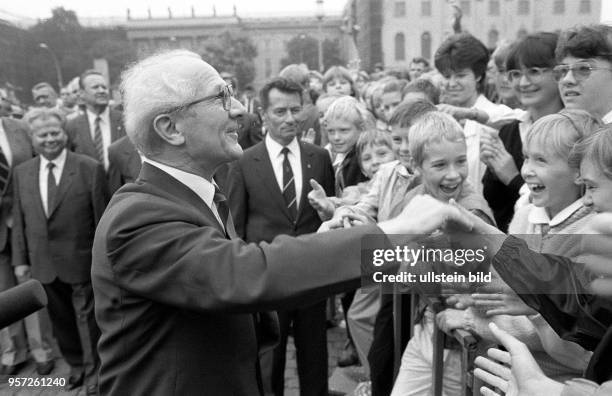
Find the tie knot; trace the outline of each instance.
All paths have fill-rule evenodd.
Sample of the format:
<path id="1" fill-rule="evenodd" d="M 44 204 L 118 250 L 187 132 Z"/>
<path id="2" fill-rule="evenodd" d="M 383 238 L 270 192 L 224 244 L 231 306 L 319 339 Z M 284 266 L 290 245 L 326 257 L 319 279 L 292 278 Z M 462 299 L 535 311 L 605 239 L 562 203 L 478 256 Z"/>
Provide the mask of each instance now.
<path id="1" fill-rule="evenodd" d="M 218 187 L 216 187 L 213 199 L 213 202 L 216 204 L 220 202 L 223 202 L 227 200 L 225 196 Z"/>
<path id="2" fill-rule="evenodd" d="M 281 151 L 282 155 L 283 154 L 286 158 L 289 152 L 290 154 L 290 149 L 287 147 L 283 147 Z"/>
<path id="3" fill-rule="evenodd" d="M 53 162 L 48 162 L 47 167 L 50 171 L 51 170 L 56 166 Z"/>
<path id="4" fill-rule="evenodd" d="M 98 116 L 96 116 L 95 121 L 97 123 L 101 122 L 101 118 L 98 114 Z"/>

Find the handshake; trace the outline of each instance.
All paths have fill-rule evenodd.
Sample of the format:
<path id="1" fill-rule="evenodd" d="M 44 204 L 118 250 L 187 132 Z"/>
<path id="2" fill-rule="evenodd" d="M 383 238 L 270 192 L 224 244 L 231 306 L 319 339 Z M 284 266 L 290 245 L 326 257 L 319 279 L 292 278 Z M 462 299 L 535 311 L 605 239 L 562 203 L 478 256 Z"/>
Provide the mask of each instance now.
<path id="1" fill-rule="evenodd" d="M 378 223 L 378 225 L 385 234 L 390 235 L 398 234 L 411 235 L 425 235 L 430 234 L 437 230 L 446 230 L 456 232 L 482 234 L 497 234 L 501 232 L 451 200 L 450 203 L 444 203 L 428 195 L 418 195 L 407 204 L 399 215 L 394 218 Z M 353 212 L 349 209 L 340 209 L 335 212 L 333 217 L 321 225 L 319 232 L 323 232 L 332 229 L 347 228 L 372 222 L 367 217 Z"/>

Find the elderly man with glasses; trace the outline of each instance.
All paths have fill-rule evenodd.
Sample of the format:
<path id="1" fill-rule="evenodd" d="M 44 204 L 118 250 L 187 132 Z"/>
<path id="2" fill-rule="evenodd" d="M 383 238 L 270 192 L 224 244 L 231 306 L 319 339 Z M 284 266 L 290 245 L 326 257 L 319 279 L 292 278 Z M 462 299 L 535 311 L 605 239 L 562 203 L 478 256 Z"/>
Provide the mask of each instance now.
<path id="1" fill-rule="evenodd" d="M 241 157 L 242 150 L 238 143 L 238 121 L 246 110 L 232 95 L 217 71 L 191 51 L 177 50 L 156 55 L 139 62 L 123 73 L 122 90 L 124 96 L 126 133 L 145 159 L 138 180 L 124 186 L 115 193 L 98 227 L 93 249 L 92 278 L 95 300 L 96 317 L 102 333 L 98 346 L 101 362 L 99 388 L 101 395 L 260 395 L 262 391 L 257 352 L 266 340 L 273 343 L 279 324 L 273 315 L 253 315 L 258 312 L 299 307 L 359 285 L 361 238 L 367 235 L 402 234 L 428 234 L 444 225 L 449 220 L 458 221 L 469 227 L 471 223 L 455 208 L 426 197 L 416 197 L 397 218 L 379 224 L 298 237 L 280 236 L 269 242 L 247 244 L 237 237 L 225 198 L 211 178 L 218 167 Z"/>

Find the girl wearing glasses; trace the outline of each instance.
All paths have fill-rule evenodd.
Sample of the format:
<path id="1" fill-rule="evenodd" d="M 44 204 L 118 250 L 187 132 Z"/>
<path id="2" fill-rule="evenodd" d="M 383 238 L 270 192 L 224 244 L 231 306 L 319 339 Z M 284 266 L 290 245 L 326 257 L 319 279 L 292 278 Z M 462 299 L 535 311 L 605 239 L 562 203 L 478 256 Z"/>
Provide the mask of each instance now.
<path id="1" fill-rule="evenodd" d="M 519 190 L 524 183 L 519 171 L 523 163 L 523 140 L 532 123 L 544 116 L 558 112 L 563 106 L 552 71 L 555 64 L 554 55 L 558 39 L 558 34 L 541 32 L 527 36 L 512 47 L 505 61 L 508 79 L 526 112 L 520 119 L 502 127 L 498 135 L 494 134 L 483 135 L 481 141 L 481 158 L 487 167 L 483 180 L 483 194 L 494 213 L 495 219 L 500 229 L 505 232 L 513 216 L 515 203 L 519 197 Z"/>

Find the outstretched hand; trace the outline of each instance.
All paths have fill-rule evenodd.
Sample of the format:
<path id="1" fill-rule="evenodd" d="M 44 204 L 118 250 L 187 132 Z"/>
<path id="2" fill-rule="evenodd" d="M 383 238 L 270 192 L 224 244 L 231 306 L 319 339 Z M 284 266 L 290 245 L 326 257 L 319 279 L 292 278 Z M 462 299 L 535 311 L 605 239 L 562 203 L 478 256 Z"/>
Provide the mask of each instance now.
<path id="1" fill-rule="evenodd" d="M 314 179 L 310 179 L 310 183 L 312 190 L 308 193 L 307 197 L 311 206 L 317 211 L 321 219 L 324 220 L 330 219 L 334 213 L 334 205 L 332 201 L 326 196 L 326 193 L 322 186 Z"/>
<path id="2" fill-rule="evenodd" d="M 491 359 L 480 356 L 476 358 L 475 363 L 477 367 L 473 374 L 490 386 L 501 390 L 507 396 L 560 396 L 563 390 L 563 384 L 556 382 L 545 376 L 525 344 L 521 342 L 506 332 L 498 328 L 494 323 L 490 323 L 489 328 L 498 341 L 504 346 L 507 352 L 494 348 L 488 350 L 487 354 Z M 499 396 L 500 394 L 483 385 L 480 390 L 483 396 Z"/>

